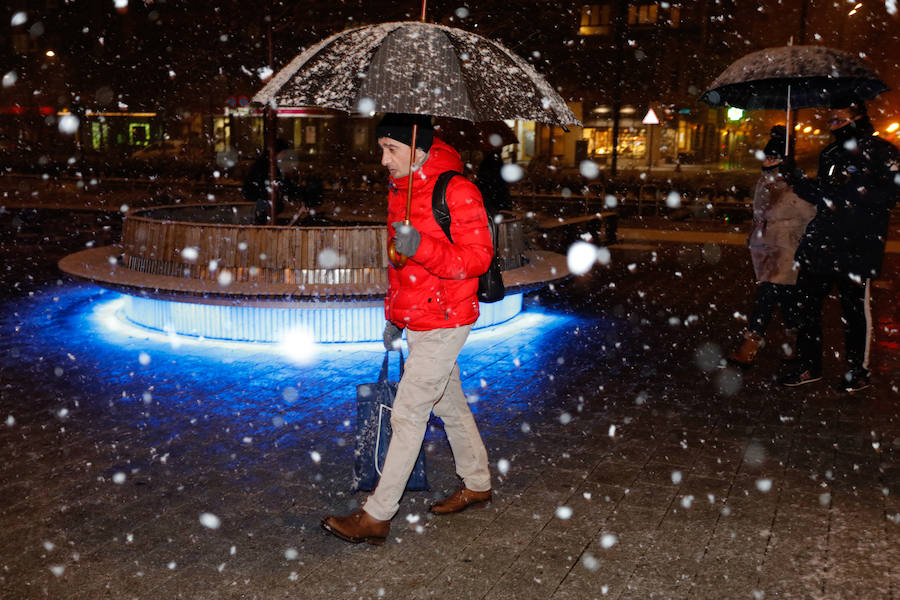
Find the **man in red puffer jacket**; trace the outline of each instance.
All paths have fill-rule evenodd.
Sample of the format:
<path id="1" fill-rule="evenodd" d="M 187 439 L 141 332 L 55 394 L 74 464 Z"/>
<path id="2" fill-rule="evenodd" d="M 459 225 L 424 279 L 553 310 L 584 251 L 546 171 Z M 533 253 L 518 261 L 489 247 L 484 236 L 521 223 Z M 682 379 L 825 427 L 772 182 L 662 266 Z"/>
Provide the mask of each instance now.
<path id="1" fill-rule="evenodd" d="M 490 502 L 492 495 L 487 453 L 461 387 L 457 358 L 479 313 L 477 295 L 478 277 L 488 269 L 494 251 L 482 197 L 476 186 L 463 177 L 452 177 L 445 193 L 451 216 L 450 241 L 432 215 L 432 193 L 439 174 L 448 171 L 462 172 L 462 161 L 455 150 L 434 136 L 429 118 L 423 116 L 388 114 L 379 123 L 375 131 L 384 164 L 391 176 L 388 209 L 389 232 L 397 251 L 409 258 L 403 267 L 389 266 L 389 286 L 385 306 L 387 322 L 384 333 L 385 348 L 392 349 L 399 343 L 402 331 L 406 328 L 409 354 L 396 396 L 391 417 L 392 436 L 378 485 L 360 509 L 344 517 L 327 516 L 321 523 L 326 530 L 347 542 L 383 543 L 420 450 L 431 411 L 443 420 L 462 486 L 447 499 L 432 505 L 431 512 L 443 515 Z M 408 185 L 413 185 L 409 225 L 404 225 Z M 413 125 L 417 124 L 415 159 L 410 174 L 410 159 Z"/>

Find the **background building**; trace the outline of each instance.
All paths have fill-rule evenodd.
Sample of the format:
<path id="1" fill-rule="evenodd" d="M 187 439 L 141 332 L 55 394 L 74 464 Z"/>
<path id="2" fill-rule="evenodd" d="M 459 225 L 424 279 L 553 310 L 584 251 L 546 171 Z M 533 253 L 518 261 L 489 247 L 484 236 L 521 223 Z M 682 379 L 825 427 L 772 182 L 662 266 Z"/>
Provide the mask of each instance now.
<path id="1" fill-rule="evenodd" d="M 284 65 L 304 47 L 347 27 L 382 21 L 418 19 L 419 3 L 356 0 L 209 4 L 180 0 L 157 2 L 149 0 L 13 0 L 0 10 L 0 57 L 5 65 L 0 93 L 0 151 L 51 162 L 64 161 L 74 153 L 119 159 L 164 138 L 178 139 L 212 157 L 226 153 L 239 159 L 250 159 L 263 143 L 262 116 L 248 102 L 268 74 Z M 807 0 L 700 0 L 693 2 L 490 0 L 470 5 L 456 1 L 432 0 L 428 5 L 428 20 L 464 28 L 498 40 L 533 64 L 561 93 L 585 125 L 567 132 L 533 123 L 513 123 L 521 143 L 506 153 L 520 162 L 536 160 L 566 168 L 587 157 L 611 168 L 614 144 L 619 168 L 641 168 L 697 162 L 726 168 L 756 163 L 750 152 L 763 143 L 768 128 L 784 116 L 772 111 L 739 115 L 699 103 L 697 99 L 718 73 L 739 56 L 765 47 L 807 42 L 837 47 L 863 56 L 892 88 L 900 87 L 900 23 L 896 3 Z M 371 121 L 312 108 L 280 114 L 277 133 L 302 154 L 322 161 L 350 155 L 359 161 L 374 159 Z M 898 92 L 888 92 L 871 104 L 872 120 L 884 136 L 897 135 L 887 129 L 900 116 Z M 800 111 L 799 149 L 811 151 L 827 139 L 815 110 Z M 60 130 L 61 118 L 68 113 L 78 119 L 77 131 Z M 658 124 L 644 123 L 652 109 Z"/>

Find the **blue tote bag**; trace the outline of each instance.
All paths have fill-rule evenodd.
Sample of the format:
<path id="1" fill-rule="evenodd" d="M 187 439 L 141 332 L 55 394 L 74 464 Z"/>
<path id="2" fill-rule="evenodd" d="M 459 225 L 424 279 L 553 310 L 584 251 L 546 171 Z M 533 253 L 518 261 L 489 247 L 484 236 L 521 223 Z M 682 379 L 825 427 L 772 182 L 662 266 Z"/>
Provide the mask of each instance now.
<path id="1" fill-rule="evenodd" d="M 357 385 L 357 422 L 355 439 L 354 490 L 372 491 L 376 486 L 385 460 L 391 435 L 390 417 L 399 379 L 403 377 L 404 360 L 400 351 L 398 381 L 389 381 L 388 376 L 390 352 L 386 352 L 377 382 Z M 421 447 L 415 465 L 406 486 L 407 490 L 429 490 L 426 474 L 424 447 Z"/>

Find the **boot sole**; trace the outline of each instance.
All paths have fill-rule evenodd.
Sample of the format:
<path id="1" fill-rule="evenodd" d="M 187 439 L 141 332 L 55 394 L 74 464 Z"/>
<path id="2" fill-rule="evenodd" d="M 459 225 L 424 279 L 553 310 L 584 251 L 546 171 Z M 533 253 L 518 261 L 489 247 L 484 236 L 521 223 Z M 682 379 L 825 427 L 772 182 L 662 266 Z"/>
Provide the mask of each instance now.
<path id="1" fill-rule="evenodd" d="M 432 514 L 440 515 L 453 514 L 461 512 L 469 508 L 478 507 L 487 507 L 491 502 L 490 498 L 489 500 L 476 501 L 466 505 L 459 509 L 442 511 L 432 506 L 429 510 Z"/>
<path id="2" fill-rule="evenodd" d="M 781 384 L 787 387 L 799 387 L 804 385 L 813 383 L 821 381 L 822 377 L 820 376 L 797 382 L 785 382 Z"/>
<path id="3" fill-rule="evenodd" d="M 349 536 L 332 527 L 323 520 L 321 523 L 321 527 L 327 532 L 344 541 L 356 544 L 365 542 L 371 545 L 380 546 L 384 544 L 386 540 L 386 537 L 369 536 L 359 537 Z"/>
<path id="4" fill-rule="evenodd" d="M 872 384 L 868 384 L 866 385 L 854 388 L 844 388 L 841 390 L 847 393 L 852 394 L 857 393 L 863 391 L 872 387 Z"/>

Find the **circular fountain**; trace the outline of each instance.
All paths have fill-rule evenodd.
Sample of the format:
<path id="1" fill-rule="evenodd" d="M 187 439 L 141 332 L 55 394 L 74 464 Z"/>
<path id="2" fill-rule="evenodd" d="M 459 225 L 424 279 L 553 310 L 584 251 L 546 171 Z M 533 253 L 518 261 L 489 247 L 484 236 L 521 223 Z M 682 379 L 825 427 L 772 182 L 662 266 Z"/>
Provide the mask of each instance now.
<path id="1" fill-rule="evenodd" d="M 278 343 L 297 333 L 314 342 L 380 341 L 385 320 L 383 299 L 387 289 L 387 228 L 381 224 L 325 219 L 299 226 L 254 226 L 252 203 L 188 204 L 156 207 L 131 211 L 124 217 L 122 244 L 88 249 L 63 257 L 58 266 L 68 274 L 122 292 L 126 297 L 120 316 L 135 324 L 155 331 L 206 338 Z M 481 315 L 475 329 L 503 323 L 522 311 L 522 294 L 568 275 L 564 256 L 555 253 L 525 250 L 522 220 L 509 216 L 498 224 L 498 251 L 503 260 L 506 298 L 494 304 L 481 304 Z"/>

